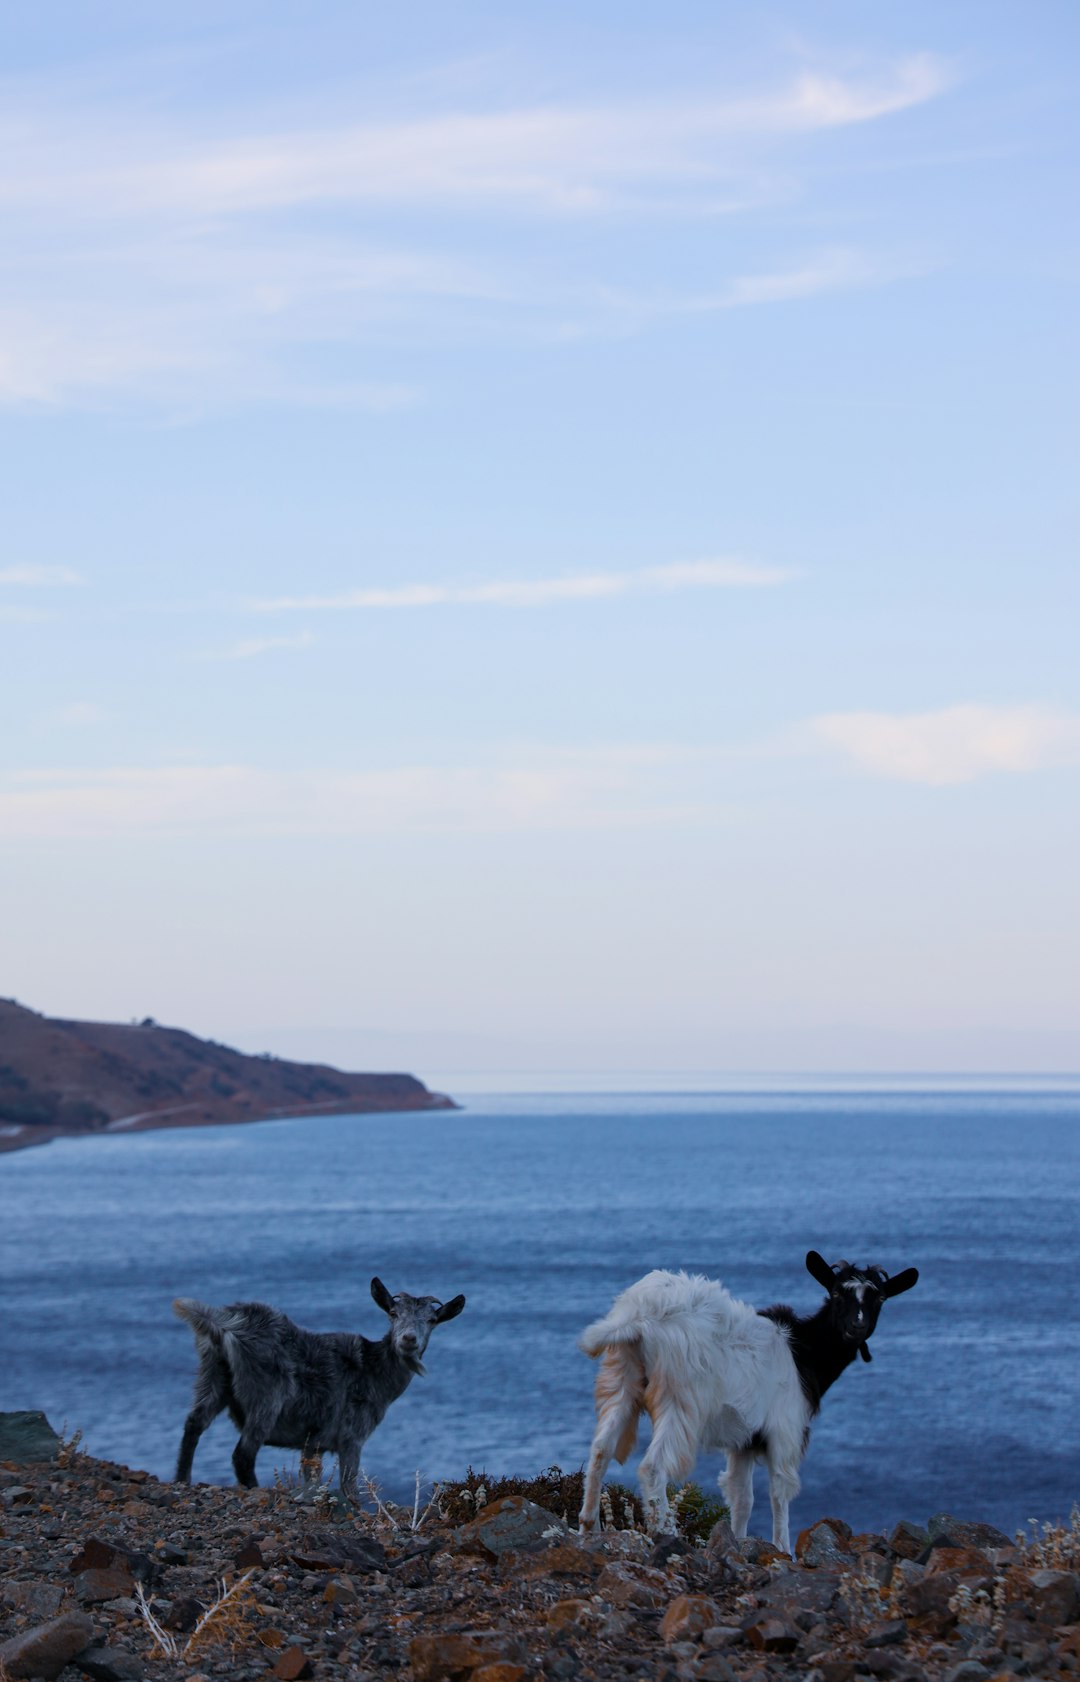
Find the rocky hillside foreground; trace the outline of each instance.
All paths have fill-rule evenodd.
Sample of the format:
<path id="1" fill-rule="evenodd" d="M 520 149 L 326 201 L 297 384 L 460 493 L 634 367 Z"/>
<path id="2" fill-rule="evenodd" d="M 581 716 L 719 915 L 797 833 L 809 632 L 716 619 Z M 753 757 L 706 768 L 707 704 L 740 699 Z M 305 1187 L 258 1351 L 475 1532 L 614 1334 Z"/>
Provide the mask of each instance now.
<path id="1" fill-rule="evenodd" d="M 11 1000 L 0 999 L 0 1150 L 47 1142 L 53 1137 L 107 1131 L 231 1123 L 296 1115 L 456 1108 L 450 1099 L 432 1092 L 410 1074 L 348 1073 L 323 1065 L 296 1063 L 267 1055 L 251 1056 L 148 1018 L 140 1023 L 99 1023 L 46 1017 Z"/>
<path id="2" fill-rule="evenodd" d="M 474 1497 L 481 1510 L 455 1522 L 446 1497 L 420 1516 L 400 1508 L 356 1513 L 328 1489 L 181 1487 L 57 1446 L 40 1415 L 8 1416 L 15 1434 L 0 1435 L 0 1677 L 200 1682 L 218 1677 L 286 1682 L 312 1677 L 355 1682 L 398 1674 L 405 1682 L 554 1682 L 653 1677 L 671 1682 L 850 1682 L 865 1678 L 984 1682 L 987 1678 L 1072 1676 L 1080 1669 L 1080 1539 L 1075 1526 L 1018 1546 L 986 1525 L 939 1516 L 926 1527 L 900 1522 L 889 1536 L 853 1535 L 839 1519 L 823 1519 L 799 1535 L 794 1561 L 759 1541 L 736 1542 L 721 1522 L 703 1546 L 619 1529 L 582 1542 L 560 1516 L 520 1496 Z"/>

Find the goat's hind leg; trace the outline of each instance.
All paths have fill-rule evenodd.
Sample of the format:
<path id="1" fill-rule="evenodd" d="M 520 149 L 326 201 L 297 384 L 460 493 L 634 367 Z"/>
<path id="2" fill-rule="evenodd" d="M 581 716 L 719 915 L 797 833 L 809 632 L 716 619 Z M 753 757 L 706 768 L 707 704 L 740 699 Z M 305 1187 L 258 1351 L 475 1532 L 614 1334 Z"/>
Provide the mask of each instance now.
<path id="1" fill-rule="evenodd" d="M 199 1439 L 209 1425 L 227 1406 L 229 1394 L 229 1378 L 227 1368 L 222 1358 L 211 1350 L 201 1356 L 195 1383 L 193 1405 L 186 1419 L 178 1457 L 175 1482 L 190 1483 L 194 1453 Z"/>
<path id="2" fill-rule="evenodd" d="M 597 1425 L 590 1453 L 579 1520 L 580 1533 L 587 1534 L 597 1527 L 603 1478 L 612 1458 L 624 1461 L 635 1445 L 638 1421 L 644 1400 L 644 1375 L 640 1360 L 635 1350 L 625 1346 L 616 1346 L 605 1351 L 596 1380 Z"/>
<path id="3" fill-rule="evenodd" d="M 727 1455 L 727 1468 L 719 1481 L 730 1511 L 732 1529 L 736 1538 L 745 1538 L 753 1505 L 753 1478 L 755 1461 L 753 1453 L 742 1450 L 728 1450 Z"/>
<path id="4" fill-rule="evenodd" d="M 651 1405 L 653 1424 L 652 1441 L 641 1462 L 639 1476 L 644 1497 L 646 1527 L 652 1535 L 673 1529 L 667 1494 L 667 1484 L 684 1480 L 694 1467 L 698 1437 L 693 1421 L 688 1419 L 677 1398 L 660 1395 Z"/>

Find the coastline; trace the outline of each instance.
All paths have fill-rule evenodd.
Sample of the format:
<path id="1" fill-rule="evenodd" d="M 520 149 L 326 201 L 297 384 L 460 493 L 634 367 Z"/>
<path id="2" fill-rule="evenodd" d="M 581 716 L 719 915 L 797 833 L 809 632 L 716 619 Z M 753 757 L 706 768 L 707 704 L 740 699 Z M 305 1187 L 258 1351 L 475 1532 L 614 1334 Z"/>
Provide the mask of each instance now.
<path id="1" fill-rule="evenodd" d="M 255 1124 L 267 1121 L 336 1115 L 368 1115 L 460 1110 L 461 1106 L 447 1095 L 425 1090 L 424 1095 L 413 1100 L 373 1102 L 359 1099 L 336 1099 L 290 1105 L 278 1108 L 256 1107 L 242 1100 L 231 1101 L 228 1105 L 208 1106 L 196 1102 L 157 1111 L 136 1112 L 133 1116 L 115 1118 L 104 1126 L 93 1128 L 59 1127 L 32 1124 L 7 1126 L 0 1131 L 0 1155 L 47 1145 L 61 1138 L 89 1139 L 175 1128 L 195 1128 Z"/>

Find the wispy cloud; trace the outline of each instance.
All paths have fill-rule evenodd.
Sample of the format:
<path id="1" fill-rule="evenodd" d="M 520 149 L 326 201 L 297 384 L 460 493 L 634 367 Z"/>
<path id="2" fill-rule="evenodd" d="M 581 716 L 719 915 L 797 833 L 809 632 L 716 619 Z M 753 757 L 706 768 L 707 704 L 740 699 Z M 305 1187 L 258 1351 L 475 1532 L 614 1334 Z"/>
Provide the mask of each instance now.
<path id="1" fill-rule="evenodd" d="M 7 841 L 191 834 L 340 836 L 418 832 L 471 832 L 634 827 L 676 821 L 688 812 L 666 785 L 666 771 L 687 757 L 678 750 L 645 746 L 522 752 L 511 765 L 416 766 L 360 771 L 322 770 L 289 772 L 242 765 L 219 765 L 27 772 L 0 779 L 0 832 Z"/>
<path id="2" fill-rule="evenodd" d="M 765 566 L 735 558 L 719 558 L 618 572 L 599 572 L 534 579 L 503 579 L 468 585 L 417 584 L 362 588 L 326 595 L 271 598 L 252 603 L 254 609 L 261 612 L 411 609 L 445 605 L 473 605 L 518 608 L 542 607 L 565 602 L 607 599 L 635 593 L 671 593 L 691 589 L 757 589 L 775 587 L 797 576 L 792 569 Z"/>
<path id="3" fill-rule="evenodd" d="M 417 406 L 426 396 L 411 380 L 369 376 L 365 351 L 487 335 L 550 340 L 641 330 L 663 318 L 802 298 L 895 278 L 897 263 L 853 249 L 804 254 L 786 264 L 739 267 L 712 287 L 641 299 L 614 273 L 584 274 L 557 248 L 542 267 L 524 265 L 510 233 L 522 217 L 556 219 L 733 214 L 797 189 L 798 167 L 788 154 L 816 134 L 881 121 L 934 100 L 950 85 L 949 68 L 925 53 L 897 59 L 863 75 L 805 74 L 745 96 L 667 91 L 655 98 L 498 106 L 474 92 L 469 110 L 405 113 L 360 123 L 347 116 L 286 125 L 204 102 L 171 124 L 151 115 L 144 89 L 113 88 L 107 105 L 46 79 L 22 90 L 9 79 L 0 127 L 0 201 L 9 216 L 8 256 L 0 273 L 0 404 L 35 407 L 145 399 L 184 414 L 227 402 L 340 406 L 383 415 Z M 322 351 L 328 344 L 348 349 L 329 375 Z"/>
<path id="4" fill-rule="evenodd" d="M 1080 715 L 1040 705 L 1006 707 L 966 704 L 930 712 L 903 714 L 867 711 L 824 715 L 810 722 L 815 738 L 844 754 L 860 768 L 876 776 L 936 786 L 966 783 L 993 773 L 1027 773 L 1060 766 L 1080 764 Z"/>
<path id="5" fill-rule="evenodd" d="M 306 631 L 293 636 L 256 638 L 240 640 L 225 648 L 203 652 L 196 658 L 207 661 L 244 661 L 254 659 L 266 654 L 279 651 L 310 647 L 314 641 L 313 633 Z"/>
<path id="6" fill-rule="evenodd" d="M 71 568 L 61 566 L 23 564 L 0 567 L 0 586 L 20 586 L 43 588 L 77 585 L 83 582 L 81 576 Z"/>
<path id="7" fill-rule="evenodd" d="M 204 216 L 282 209 L 327 202 L 504 205 L 575 214 L 663 186 L 686 185 L 696 188 L 731 171 L 734 140 L 776 138 L 869 123 L 926 103 L 944 92 L 952 77 L 942 60 L 928 53 L 901 58 L 872 78 L 804 73 L 778 88 L 747 96 L 530 107 L 407 117 L 372 123 L 283 128 L 198 141 L 155 131 L 142 122 L 137 133 L 125 133 L 114 112 L 95 130 L 58 123 L 46 136 L 35 136 L 32 124 L 10 122 L 7 148 L 10 167 L 0 179 L 0 200 L 15 205 L 63 204 L 81 217 L 179 210 Z"/>

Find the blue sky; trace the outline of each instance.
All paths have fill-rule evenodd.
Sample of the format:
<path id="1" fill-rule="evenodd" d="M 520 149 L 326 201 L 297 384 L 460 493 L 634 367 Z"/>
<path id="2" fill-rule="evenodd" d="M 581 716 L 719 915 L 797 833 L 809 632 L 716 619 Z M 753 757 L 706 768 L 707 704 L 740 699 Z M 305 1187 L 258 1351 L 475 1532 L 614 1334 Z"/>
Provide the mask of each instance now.
<path id="1" fill-rule="evenodd" d="M 1071 5 L 578 7 L 187 4 L 20 7 L 0 24 L 0 445 L 4 514 L 0 570 L 0 913 L 3 990 L 51 1013 L 173 1021 L 253 1049 L 408 1067 L 451 1083 L 479 1070 L 515 1081 L 749 1070 L 1080 1068 L 1080 686 L 1077 656 L 1077 18 Z"/>

